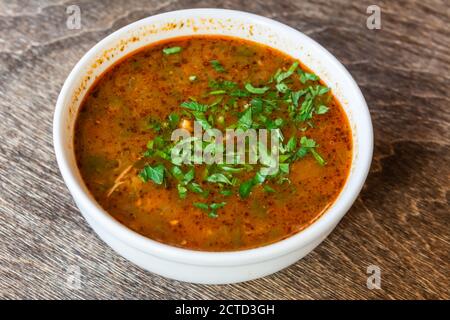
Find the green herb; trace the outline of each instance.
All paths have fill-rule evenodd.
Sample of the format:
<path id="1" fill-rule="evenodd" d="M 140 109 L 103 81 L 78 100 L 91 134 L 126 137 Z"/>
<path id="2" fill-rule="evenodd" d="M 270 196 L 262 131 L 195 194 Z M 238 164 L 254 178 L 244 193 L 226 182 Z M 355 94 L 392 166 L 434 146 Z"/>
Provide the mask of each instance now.
<path id="1" fill-rule="evenodd" d="M 240 185 L 239 192 L 240 197 L 243 198 L 247 198 L 250 194 L 250 193 L 254 186 L 258 184 L 262 184 L 265 181 L 266 177 L 265 173 L 262 172 L 265 170 L 260 170 L 255 176 L 253 179 L 248 180 Z"/>
<path id="2" fill-rule="evenodd" d="M 312 118 L 314 109 L 313 108 L 313 102 L 314 96 L 309 93 L 308 92 L 301 106 L 300 112 L 298 116 L 298 119 L 302 121 L 305 121 Z"/>
<path id="3" fill-rule="evenodd" d="M 326 164 L 326 162 L 321 156 L 321 155 L 314 149 L 318 147 L 317 143 L 312 139 L 310 139 L 305 136 L 303 136 L 300 141 L 301 146 L 297 151 L 294 156 L 294 160 L 305 157 L 308 153 L 309 152 L 313 155 L 317 162 L 322 166 Z"/>
<path id="4" fill-rule="evenodd" d="M 282 83 L 279 83 L 275 86 L 279 92 L 284 93 L 288 92 L 289 88 L 285 83 L 281 82 Z"/>
<path id="5" fill-rule="evenodd" d="M 221 166 L 220 169 L 226 172 L 229 172 L 234 173 L 241 172 L 246 168 L 240 167 L 235 167 L 225 166 Z"/>
<path id="6" fill-rule="evenodd" d="M 195 111 L 204 112 L 208 109 L 208 106 L 206 105 L 201 104 L 195 101 L 188 101 L 181 103 L 181 105 L 184 108 Z"/>
<path id="7" fill-rule="evenodd" d="M 226 202 L 223 202 L 219 203 L 211 203 L 209 207 L 213 210 L 216 210 L 225 206 L 226 204 Z"/>
<path id="8" fill-rule="evenodd" d="M 214 89 L 229 90 L 233 89 L 237 87 L 237 83 L 235 82 L 226 80 L 222 81 L 218 81 L 210 80 L 209 83 L 209 87 L 213 88 Z"/>
<path id="9" fill-rule="evenodd" d="M 218 72 L 224 72 L 225 70 L 221 63 L 217 60 L 211 60 L 210 62 L 212 67 Z"/>
<path id="10" fill-rule="evenodd" d="M 148 128 L 153 130 L 157 132 L 159 132 L 160 131 L 162 127 L 160 122 L 156 120 L 152 119 L 149 122 L 148 126 L 147 126 Z"/>
<path id="11" fill-rule="evenodd" d="M 308 81 L 316 81 L 320 79 L 314 74 L 310 73 L 308 73 L 300 69 L 298 69 L 299 78 L 302 84 L 304 84 Z"/>
<path id="12" fill-rule="evenodd" d="M 185 199 L 187 196 L 187 188 L 180 184 L 178 184 L 177 187 L 179 196 L 181 199 Z"/>
<path id="13" fill-rule="evenodd" d="M 220 183 L 232 185 L 232 182 L 223 174 L 219 173 L 215 173 L 209 176 L 208 176 L 206 180 L 209 182 L 216 183 Z"/>
<path id="14" fill-rule="evenodd" d="M 289 173 L 289 163 L 281 163 L 280 162 L 279 167 L 280 172 L 287 174 Z"/>
<path id="15" fill-rule="evenodd" d="M 169 125 L 171 129 L 175 129 L 177 127 L 180 120 L 180 116 L 174 113 L 170 113 L 172 114 L 169 114 L 168 119 Z"/>
<path id="16" fill-rule="evenodd" d="M 190 190 L 195 193 L 203 194 L 204 192 L 204 191 L 198 183 L 193 182 L 187 185 L 189 189 Z"/>
<path id="17" fill-rule="evenodd" d="M 303 148 L 304 147 L 309 148 L 313 148 L 317 146 L 316 142 L 312 139 L 310 139 L 305 136 L 303 136 L 300 141 L 300 142 Z"/>
<path id="18" fill-rule="evenodd" d="M 208 93 L 211 95 L 219 95 L 226 94 L 226 91 L 224 90 L 215 90 Z"/>
<path id="19" fill-rule="evenodd" d="M 260 98 L 253 98 L 250 102 L 251 107 L 254 114 L 258 114 L 262 112 L 263 112 L 263 100 Z"/>
<path id="20" fill-rule="evenodd" d="M 288 78 L 292 75 L 298 66 L 300 64 L 296 61 L 295 61 L 286 72 L 278 72 L 274 78 L 275 79 L 277 83 L 279 83 Z"/>
<path id="21" fill-rule="evenodd" d="M 322 95 L 330 91 L 330 89 L 329 88 L 324 86 L 319 85 L 313 88 L 310 87 L 312 92 L 316 93 L 314 94 L 317 95 Z"/>
<path id="22" fill-rule="evenodd" d="M 179 181 L 183 180 L 184 178 L 184 174 L 181 169 L 177 166 L 173 166 L 171 172 L 174 177 Z"/>
<path id="23" fill-rule="evenodd" d="M 196 207 L 206 211 L 209 211 L 208 216 L 208 217 L 212 218 L 216 218 L 218 217 L 217 210 L 225 206 L 226 204 L 226 202 L 216 203 L 212 203 L 208 205 L 209 204 L 196 202 L 193 205 Z"/>
<path id="24" fill-rule="evenodd" d="M 156 157 L 162 158 L 162 159 L 166 160 L 170 160 L 171 158 L 170 153 L 165 151 L 166 150 L 156 150 L 153 155 Z"/>
<path id="25" fill-rule="evenodd" d="M 237 126 L 238 129 L 247 130 L 250 128 L 253 122 L 252 117 L 252 110 L 251 108 L 247 108 L 241 115 L 239 118 Z"/>
<path id="26" fill-rule="evenodd" d="M 263 190 L 266 192 L 270 193 L 274 193 L 277 191 L 268 185 L 264 185 Z"/>
<path id="27" fill-rule="evenodd" d="M 194 205 L 194 206 L 203 210 L 207 210 L 209 209 L 209 205 L 204 203 L 196 202 L 192 204 Z"/>
<path id="28" fill-rule="evenodd" d="M 318 163 L 322 166 L 323 166 L 327 163 L 326 162 L 317 151 L 313 148 L 311 149 L 310 150 L 310 151 Z"/>
<path id="29" fill-rule="evenodd" d="M 230 190 L 221 190 L 220 193 L 221 194 L 225 196 L 230 196 L 234 193 Z"/>
<path id="30" fill-rule="evenodd" d="M 268 130 L 280 128 L 284 123 L 283 119 L 279 118 L 273 120 L 263 116 L 259 118 L 261 119 L 260 120 Z M 278 133 L 280 133 L 279 131 Z"/>
<path id="31" fill-rule="evenodd" d="M 192 167 L 187 173 L 183 173 L 183 171 L 177 166 L 173 166 L 171 172 L 174 177 L 180 182 L 177 186 L 179 197 L 183 199 L 187 196 L 187 192 L 188 190 L 185 186 L 194 179 L 195 170 Z"/>
<path id="32" fill-rule="evenodd" d="M 246 198 L 249 196 L 252 189 L 255 185 L 255 183 L 253 179 L 251 179 L 241 184 L 239 188 L 239 194 L 241 198 Z"/>
<path id="33" fill-rule="evenodd" d="M 218 218 L 218 216 L 217 212 L 213 211 L 212 211 L 208 213 L 208 217 L 211 218 Z"/>
<path id="34" fill-rule="evenodd" d="M 327 113 L 329 110 L 329 108 L 327 106 L 323 105 L 319 105 L 316 109 L 316 114 L 320 114 L 319 115 Z"/>
<path id="35" fill-rule="evenodd" d="M 316 75 L 303 71 L 295 61 L 287 70 L 278 70 L 267 83 L 258 83 L 259 87 L 255 87 L 250 83 L 241 84 L 227 80 L 208 80 L 208 88 L 200 97 L 207 99 L 207 105 L 195 97 L 191 97 L 180 105 L 181 109 L 168 115 L 166 119 L 156 119 L 146 120 L 145 127 L 153 130 L 156 136 L 148 142 L 144 155 L 149 163 L 139 173 L 140 178 L 145 182 L 150 180 L 157 184 L 163 184 L 167 187 L 173 187 L 181 199 L 186 199 L 190 191 L 207 199 L 211 193 L 221 198 L 236 195 L 243 199 L 248 198 L 256 186 L 266 193 L 276 193 L 276 184 L 291 183 L 288 176 L 291 170 L 291 165 L 296 161 L 310 155 L 322 166 L 327 163 L 318 151 L 319 145 L 312 139 L 305 136 L 301 137 L 296 135 L 314 127 L 314 116 L 326 114 L 330 110 L 326 104 L 330 101 L 329 88 L 319 83 Z M 204 163 L 197 154 L 181 150 L 179 157 L 171 158 L 172 150 L 180 143 L 194 144 L 201 147 L 203 151 L 213 154 L 223 150 L 224 146 L 213 142 L 205 142 L 193 137 L 175 142 L 170 140 L 171 132 L 178 127 L 181 118 L 198 121 L 205 131 L 217 126 L 226 129 L 240 129 L 245 131 L 251 128 L 258 129 L 276 130 L 274 138 L 280 140 L 278 160 L 269 150 L 246 144 L 245 157 L 250 150 L 257 147 L 260 165 L 240 164 L 242 155 L 234 151 L 225 155 L 234 159 L 233 164 L 206 164 L 201 175 L 202 183 L 196 183 L 196 172 L 193 166 L 184 163 L 184 159 L 192 159 L 197 163 Z M 203 210 L 212 218 L 218 218 L 217 211 L 225 206 L 226 202 L 212 202 L 208 203 L 197 202 L 193 205 Z M 218 72 L 226 72 L 219 60 L 211 60 L 211 66 Z M 293 75 L 298 75 L 303 88 L 295 90 L 298 83 Z M 291 136 L 285 139 L 282 131 L 286 126 Z M 176 53 L 176 47 L 163 49 L 169 54 Z M 174 164 L 167 170 L 161 162 Z M 197 81 L 197 75 L 190 75 L 189 81 Z M 278 171 L 274 173 L 271 169 L 278 165 Z M 246 173 L 254 176 L 249 179 Z M 229 119 L 238 119 L 230 123 Z"/>
<path id="36" fill-rule="evenodd" d="M 288 92 L 289 88 L 288 87 L 285 83 L 278 83 L 276 86 L 276 88 L 279 92 L 284 93 Z"/>
<path id="37" fill-rule="evenodd" d="M 296 149 L 297 145 L 297 140 L 295 136 L 292 136 L 288 141 L 286 145 L 286 150 L 288 153 L 292 152 Z"/>
<path id="38" fill-rule="evenodd" d="M 283 71 L 279 68 L 280 69 L 277 69 L 276 73 L 270 78 L 269 83 L 273 83 L 273 82 L 282 72 Z"/>
<path id="39" fill-rule="evenodd" d="M 187 184 L 193 180 L 194 178 L 195 173 L 194 168 L 191 168 L 184 176 L 182 180 L 184 184 Z"/>
<path id="40" fill-rule="evenodd" d="M 199 122 L 203 129 L 206 130 L 213 128 L 206 118 L 205 114 L 202 112 L 196 111 L 192 111 L 192 113 L 196 121 Z"/>
<path id="41" fill-rule="evenodd" d="M 182 51 L 182 48 L 177 46 L 175 47 L 171 47 L 165 48 L 163 49 L 163 53 L 167 55 L 178 53 Z"/>
<path id="42" fill-rule="evenodd" d="M 264 173 L 264 169 L 261 169 L 260 171 L 256 173 L 255 177 L 253 179 L 254 184 L 262 184 L 266 179 L 266 174 Z"/>
<path id="43" fill-rule="evenodd" d="M 245 85 L 245 89 L 249 92 L 253 94 L 263 94 L 271 88 L 268 87 L 263 87 L 257 88 L 253 87 L 251 83 L 246 83 Z"/>
<path id="44" fill-rule="evenodd" d="M 158 184 L 162 184 L 164 180 L 164 175 L 165 169 L 164 165 L 160 164 L 154 167 L 147 165 L 141 170 L 139 176 L 143 181 L 144 182 L 151 180 L 155 183 Z"/>
<path id="45" fill-rule="evenodd" d="M 303 158 L 308 152 L 309 151 L 308 148 L 304 147 L 300 147 L 297 151 L 295 155 L 294 156 L 294 160 L 301 158 Z"/>
<path id="46" fill-rule="evenodd" d="M 291 97 L 292 103 L 296 108 L 298 107 L 298 103 L 301 96 L 303 96 L 306 92 L 306 90 L 301 90 L 297 91 L 292 91 L 291 93 Z"/>
<path id="47" fill-rule="evenodd" d="M 249 95 L 249 93 L 248 92 L 241 89 L 237 89 L 235 90 L 234 90 L 229 94 L 233 97 L 248 97 Z"/>

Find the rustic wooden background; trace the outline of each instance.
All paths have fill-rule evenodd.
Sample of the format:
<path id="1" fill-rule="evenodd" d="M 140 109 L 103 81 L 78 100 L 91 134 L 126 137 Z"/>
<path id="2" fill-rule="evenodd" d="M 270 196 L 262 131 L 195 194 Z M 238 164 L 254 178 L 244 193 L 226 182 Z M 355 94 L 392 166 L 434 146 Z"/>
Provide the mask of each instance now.
<path id="1" fill-rule="evenodd" d="M 450 298 L 449 234 L 450 122 L 450 6 L 447 0 L 358 1 L 242 0 L 209 1 L 179 0 L 155 1 L 11 1 L 1 0 L 0 5 L 0 240 L 0 298 L 109 298 L 186 299 L 257 298 L 292 299 L 343 298 L 357 299 Z M 375 151 L 371 171 L 362 193 L 342 222 L 326 241 L 305 258 L 289 268 L 269 277 L 241 284 L 220 286 L 195 285 L 168 280 L 144 271 L 118 256 L 96 236 L 81 216 L 62 180 L 55 159 L 52 142 L 52 117 L 57 96 L 68 73 L 85 52 L 101 39 L 124 25 L 153 14 L 182 8 L 223 7 L 252 12 L 278 20 L 306 33 L 330 50 L 350 71 L 362 89 L 371 111 L 375 133 Z M 72 4 L 80 5 L 82 29 L 70 31 L 66 26 L 66 7 Z M 373 3 L 381 7 L 381 30 L 370 30 L 366 27 L 367 7 Z M 381 269 L 381 289 L 369 290 L 366 285 L 367 267 L 375 264 Z M 80 275 L 80 287 L 73 280 L 78 271 Z"/>

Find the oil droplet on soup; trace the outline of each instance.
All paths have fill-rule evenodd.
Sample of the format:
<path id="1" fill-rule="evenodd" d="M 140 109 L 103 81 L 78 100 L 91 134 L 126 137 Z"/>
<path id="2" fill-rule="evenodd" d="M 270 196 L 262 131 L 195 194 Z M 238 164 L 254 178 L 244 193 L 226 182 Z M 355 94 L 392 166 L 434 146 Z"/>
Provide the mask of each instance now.
<path id="1" fill-rule="evenodd" d="M 316 220 L 334 202 L 344 185 L 351 165 L 352 149 L 351 131 L 344 111 L 324 83 L 298 61 L 272 48 L 241 39 L 211 36 L 193 36 L 173 39 L 148 46 L 126 57 L 107 70 L 90 89 L 83 101 L 76 121 L 74 145 L 78 166 L 86 185 L 100 205 L 116 219 L 131 229 L 154 240 L 175 246 L 204 251 L 229 251 L 260 247 L 286 238 L 302 230 Z M 227 128 L 261 128 L 278 130 L 283 138 L 280 144 L 280 170 L 275 174 L 261 177 L 261 165 L 212 165 L 202 164 L 188 165 L 176 163 L 170 157 L 170 132 L 180 127 L 192 132 L 195 119 L 205 127 L 214 127 L 223 131 Z"/>

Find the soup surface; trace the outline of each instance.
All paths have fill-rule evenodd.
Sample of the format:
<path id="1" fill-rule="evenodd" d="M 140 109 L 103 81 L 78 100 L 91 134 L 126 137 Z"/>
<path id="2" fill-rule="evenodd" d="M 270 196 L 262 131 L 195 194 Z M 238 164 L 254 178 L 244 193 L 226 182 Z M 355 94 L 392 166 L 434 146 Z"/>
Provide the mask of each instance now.
<path id="1" fill-rule="evenodd" d="M 157 241 L 175 246 L 204 251 L 230 251 L 258 247 L 278 241 L 302 230 L 316 219 L 334 202 L 344 185 L 351 165 L 352 153 L 351 131 L 345 114 L 331 92 L 317 77 L 294 59 L 272 48 L 240 39 L 212 36 L 195 36 L 174 39 L 154 44 L 126 57 L 105 72 L 89 91 L 83 102 L 76 122 L 74 144 L 78 166 L 86 185 L 100 205 L 120 222 L 139 233 Z M 180 127 L 191 134 L 195 120 L 204 130 L 215 128 L 223 132 L 227 129 L 241 129 L 244 133 L 251 129 L 268 129 L 277 134 L 280 144 L 259 155 L 261 161 L 255 164 L 233 162 L 229 163 L 183 163 L 171 153 L 178 142 L 171 140 L 171 133 Z M 272 159 L 277 148 L 278 171 L 269 173 L 263 169 Z M 224 138 L 212 140 L 213 154 L 218 154 L 217 147 L 230 141 L 224 132 Z M 200 142 L 200 150 L 206 150 L 208 142 Z M 244 146 L 246 156 L 252 147 L 251 143 Z"/>

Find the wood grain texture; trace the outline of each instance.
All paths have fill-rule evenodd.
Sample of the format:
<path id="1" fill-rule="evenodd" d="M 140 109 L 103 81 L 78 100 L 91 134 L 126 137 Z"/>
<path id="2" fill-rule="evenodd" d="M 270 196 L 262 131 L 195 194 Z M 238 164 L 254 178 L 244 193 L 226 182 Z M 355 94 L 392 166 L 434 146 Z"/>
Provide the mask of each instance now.
<path id="1" fill-rule="evenodd" d="M 450 223 L 449 207 L 450 149 L 450 86 L 450 5 L 446 0 L 358 1 L 345 0 L 308 2 L 292 0 L 216 1 L 173 0 L 163 1 L 4 1 L 0 2 L 0 180 L 0 298 L 195 299 L 247 298 L 302 299 L 345 298 L 379 299 L 431 298 L 449 299 Z M 278 20 L 306 33 L 331 51 L 350 71 L 362 89 L 371 111 L 375 133 L 375 153 L 370 175 L 358 200 L 328 239 L 309 255 L 291 267 L 266 278 L 234 285 L 215 286 L 195 285 L 168 280 L 140 269 L 117 255 L 96 236 L 77 210 L 57 168 L 52 143 L 52 117 L 57 96 L 68 73 L 85 52 L 101 39 L 124 25 L 156 13 L 191 7 L 222 7 L 249 11 Z M 82 9 L 82 30 L 66 29 L 66 6 L 77 3 Z M 366 7 L 375 3 L 382 8 L 382 30 L 366 29 Z M 381 290 L 368 290 L 366 268 L 372 264 L 381 267 Z M 70 271 L 75 267 L 81 271 L 81 289 L 68 285 Z"/>

